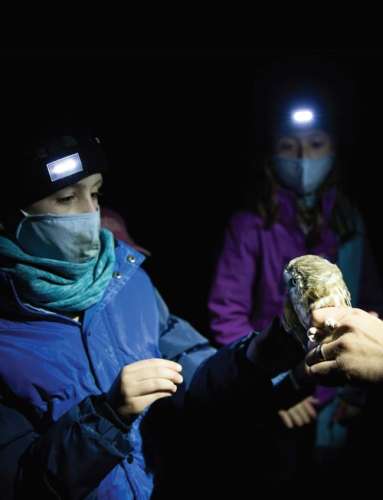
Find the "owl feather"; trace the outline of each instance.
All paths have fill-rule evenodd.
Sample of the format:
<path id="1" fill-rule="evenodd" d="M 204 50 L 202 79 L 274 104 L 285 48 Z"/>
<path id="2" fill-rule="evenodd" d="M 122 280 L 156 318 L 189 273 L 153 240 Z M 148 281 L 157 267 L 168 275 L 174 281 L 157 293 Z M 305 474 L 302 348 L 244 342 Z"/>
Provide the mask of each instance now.
<path id="1" fill-rule="evenodd" d="M 307 331 L 310 326 L 311 318 L 311 311 L 324 307 L 337 306 L 346 306 L 351 307 L 351 297 L 340 270 L 337 265 L 330 262 L 326 259 L 315 255 L 305 255 L 292 259 L 284 269 L 284 278 L 287 289 L 287 293 L 282 320 L 284 326 L 286 330 L 295 334 L 306 347 L 307 343 Z"/>

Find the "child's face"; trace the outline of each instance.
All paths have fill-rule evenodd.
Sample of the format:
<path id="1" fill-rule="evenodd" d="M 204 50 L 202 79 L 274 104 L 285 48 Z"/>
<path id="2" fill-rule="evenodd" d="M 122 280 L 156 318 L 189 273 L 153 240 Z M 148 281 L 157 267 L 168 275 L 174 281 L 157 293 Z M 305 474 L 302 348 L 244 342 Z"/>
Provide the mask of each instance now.
<path id="1" fill-rule="evenodd" d="M 288 159 L 306 158 L 309 159 L 318 159 L 333 154 L 334 152 L 333 144 L 329 134 L 321 130 L 311 129 L 312 130 L 301 131 L 281 136 L 276 141 L 274 147 L 274 155 L 280 157 Z"/>
<path id="2" fill-rule="evenodd" d="M 24 208 L 27 213 L 32 215 L 47 214 L 66 214 L 87 213 L 97 211 L 99 206 L 99 191 L 101 187 L 103 179 L 101 173 L 97 173 L 82 179 L 78 182 L 72 185 L 66 187 Z"/>

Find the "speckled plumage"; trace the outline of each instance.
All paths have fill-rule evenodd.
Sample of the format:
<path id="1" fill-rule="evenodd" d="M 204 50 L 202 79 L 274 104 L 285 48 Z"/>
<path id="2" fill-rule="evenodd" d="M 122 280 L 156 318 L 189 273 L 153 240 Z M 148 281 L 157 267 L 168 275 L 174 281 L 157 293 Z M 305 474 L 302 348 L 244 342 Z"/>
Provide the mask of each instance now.
<path id="1" fill-rule="evenodd" d="M 347 306 L 351 307 L 351 297 L 339 268 L 324 258 L 314 255 L 304 255 L 291 260 L 284 269 L 284 278 L 287 288 L 287 294 L 282 321 L 286 330 L 294 332 L 304 345 L 307 346 L 307 331 L 310 326 L 310 314 L 312 310 L 331 306 Z"/>

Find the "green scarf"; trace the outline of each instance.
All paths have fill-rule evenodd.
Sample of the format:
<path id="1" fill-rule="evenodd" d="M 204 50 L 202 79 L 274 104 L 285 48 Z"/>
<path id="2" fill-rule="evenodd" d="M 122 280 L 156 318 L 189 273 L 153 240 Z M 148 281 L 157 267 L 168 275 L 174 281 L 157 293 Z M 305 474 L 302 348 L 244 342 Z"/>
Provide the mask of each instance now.
<path id="1" fill-rule="evenodd" d="M 15 242 L 4 236 L 0 236 L 0 269 L 12 275 L 18 292 L 22 301 L 37 307 L 61 313 L 76 312 L 82 311 L 97 303 L 101 298 L 112 276 L 115 261 L 114 238 L 110 231 L 102 228 L 100 235 L 101 249 L 97 257 L 86 262 L 78 263 L 35 257 L 24 252 Z"/>

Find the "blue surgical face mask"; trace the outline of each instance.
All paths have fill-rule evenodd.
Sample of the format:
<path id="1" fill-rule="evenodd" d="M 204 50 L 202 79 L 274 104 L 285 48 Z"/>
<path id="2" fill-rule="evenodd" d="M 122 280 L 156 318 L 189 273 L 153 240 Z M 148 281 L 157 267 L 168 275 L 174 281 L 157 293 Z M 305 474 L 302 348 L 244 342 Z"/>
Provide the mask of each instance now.
<path id="1" fill-rule="evenodd" d="M 334 163 L 334 156 L 330 155 L 317 159 L 300 158 L 298 159 L 288 159 L 280 157 L 274 157 L 274 170 L 277 177 L 281 184 L 302 196 L 314 193 L 322 184 L 331 170 Z"/>
<path id="2" fill-rule="evenodd" d="M 47 214 L 37 215 L 32 215 L 22 212 L 25 216 L 19 224 L 16 230 L 16 238 L 21 248 L 28 254 L 39 257 L 78 263 L 87 261 L 97 256 L 100 250 L 100 211 L 95 212 L 66 215 Z"/>

